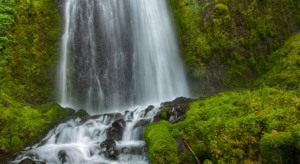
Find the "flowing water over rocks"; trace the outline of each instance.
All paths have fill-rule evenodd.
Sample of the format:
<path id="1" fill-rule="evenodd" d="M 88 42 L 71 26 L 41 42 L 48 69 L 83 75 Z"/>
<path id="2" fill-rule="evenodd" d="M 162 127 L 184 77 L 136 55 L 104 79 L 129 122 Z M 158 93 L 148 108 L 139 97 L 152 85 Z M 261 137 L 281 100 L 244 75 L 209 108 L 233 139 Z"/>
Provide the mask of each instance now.
<path id="1" fill-rule="evenodd" d="M 69 164 L 78 163 L 82 164 L 131 163 L 137 163 L 141 164 L 145 163 L 149 163 L 148 154 L 148 149 L 144 140 L 143 133 L 148 124 L 154 121 L 159 121 L 161 118 L 161 109 L 164 108 L 169 111 L 170 111 L 167 119 L 171 123 L 182 121 L 185 117 L 185 113 L 188 109 L 188 103 L 189 103 L 195 100 L 183 97 L 178 97 L 175 100 L 161 103 L 160 105 L 144 107 L 139 106 L 122 112 L 118 112 L 88 116 L 72 119 L 64 123 L 59 124 L 56 128 L 52 129 L 42 141 L 22 152 L 13 163 L 25 163 L 29 164 L 58 163 L 64 163 Z M 185 149 L 182 138 L 176 138 L 179 147 L 178 151 L 186 150 Z"/>
<path id="2" fill-rule="evenodd" d="M 82 164 L 101 163 L 149 163 L 147 153 L 148 149 L 143 138 L 143 132 L 148 124 L 152 122 L 154 118 L 157 120 L 161 119 L 159 113 L 160 108 L 151 105 L 147 107 L 139 107 L 174 99 L 178 96 L 189 96 L 187 84 L 169 11 L 167 0 L 65 0 L 65 14 L 64 32 L 62 39 L 61 53 L 62 53 L 57 82 L 59 103 L 63 106 L 76 109 L 85 108 L 89 114 L 97 114 L 75 119 L 60 124 L 57 128 L 50 131 L 42 141 L 21 154 L 14 163 L 34 163 L 78 163 Z M 177 114 L 180 108 L 165 105 L 169 112 L 168 120 L 177 119 Z M 129 109 L 123 112 L 111 112 L 117 110 Z M 98 115 L 100 113 L 108 113 Z"/>
<path id="3" fill-rule="evenodd" d="M 18 163 L 25 159 L 29 160 L 33 160 L 37 163 L 67 163 L 71 164 L 78 163 L 82 164 L 117 163 L 149 163 L 147 155 L 147 147 L 143 139 L 143 132 L 147 125 L 152 121 L 154 116 L 159 110 L 158 108 L 154 108 L 146 113 L 145 108 L 137 107 L 128 111 L 106 114 L 97 115 L 69 120 L 68 122 L 62 123 L 56 128 L 50 131 L 44 139 L 39 143 L 33 146 L 32 149 L 25 151 L 16 159 L 15 163 Z"/>

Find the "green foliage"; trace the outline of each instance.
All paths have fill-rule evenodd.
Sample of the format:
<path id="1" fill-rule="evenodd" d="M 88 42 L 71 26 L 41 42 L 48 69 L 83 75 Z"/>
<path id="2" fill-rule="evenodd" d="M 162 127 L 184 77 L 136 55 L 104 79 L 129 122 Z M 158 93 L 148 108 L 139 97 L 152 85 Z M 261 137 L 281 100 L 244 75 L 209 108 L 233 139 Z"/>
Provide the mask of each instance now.
<path id="1" fill-rule="evenodd" d="M 13 136 L 11 140 L 10 146 L 10 150 L 13 151 L 18 151 L 23 150 L 23 146 L 21 141 L 19 137 L 17 136 Z"/>
<path id="2" fill-rule="evenodd" d="M 201 65 L 209 65 L 210 62 L 219 62 L 226 65 L 226 73 L 220 77 L 222 80 L 223 89 L 230 89 L 251 86 L 253 81 L 265 73 L 275 63 L 269 59 L 271 54 L 277 50 L 300 26 L 300 9 L 298 0 L 280 0 L 276 1 L 272 0 L 252 0 L 246 1 L 214 0 L 214 3 L 207 3 L 207 1 L 197 1 L 198 3 L 192 3 L 188 0 L 169 0 L 174 15 L 180 43 L 181 49 L 184 56 L 188 74 L 194 90 L 203 95 L 211 93 L 205 93 L 199 86 L 199 82 L 205 75 L 209 67 L 201 67 Z M 196 8 L 199 12 L 194 12 Z M 200 73 L 204 71 L 204 75 Z M 193 6 L 196 4 L 198 7 Z"/>
<path id="3" fill-rule="evenodd" d="M 8 142 L 10 142 L 6 139 L 2 138 L 0 138 L 0 146 L 5 145 L 6 147 L 6 148 L 10 149 L 10 146 Z"/>
<path id="4" fill-rule="evenodd" d="M 294 35 L 284 44 L 284 46 L 271 55 L 270 60 L 272 62 L 272 66 L 269 71 L 263 74 L 254 84 L 254 86 L 258 86 L 263 84 L 271 86 L 275 86 L 279 85 L 285 87 L 283 86 L 290 88 L 300 83 L 300 55 L 299 57 L 300 51 L 300 33 L 298 33 Z"/>
<path id="5" fill-rule="evenodd" d="M 213 164 L 210 160 L 206 159 L 203 164 Z"/>
<path id="6" fill-rule="evenodd" d="M 162 108 L 161 111 L 161 119 L 163 120 L 167 120 L 168 116 L 170 115 L 170 111 L 168 109 L 164 108 Z"/>
<path id="7" fill-rule="evenodd" d="M 293 153 L 296 152 L 294 144 L 294 139 L 291 133 L 283 132 L 278 132 L 280 133 L 269 134 L 265 134 L 260 141 L 260 145 L 261 151 L 264 157 L 264 161 L 267 163 L 279 163 L 277 164 L 286 163 L 294 163 L 291 161 Z"/>
<path id="8" fill-rule="evenodd" d="M 83 109 L 79 109 L 73 116 L 73 118 L 82 117 L 89 116 L 89 114 Z"/>
<path id="9" fill-rule="evenodd" d="M 170 124 L 166 121 L 162 121 L 155 125 L 162 127 L 167 127 L 170 134 L 174 137 L 182 134 L 184 138 L 189 144 L 200 160 L 210 159 L 214 163 L 262 163 L 264 159 L 271 162 L 266 154 L 262 153 L 262 151 L 276 155 L 276 160 L 287 155 L 287 159 L 283 160 L 291 162 L 296 151 L 296 146 L 299 140 L 298 130 L 298 126 L 300 122 L 300 89 L 288 91 L 284 89 L 263 86 L 254 90 L 234 90 L 217 94 L 216 96 L 211 96 L 194 102 L 190 104 L 184 121 L 174 124 Z M 187 152 L 178 156 L 180 162 L 188 162 L 190 154 Z M 278 134 L 273 134 L 267 135 L 273 130 L 278 130 Z M 290 146 L 287 152 L 284 151 L 287 145 Z M 260 142 L 264 142 L 264 146 L 260 146 Z M 265 150 L 273 148 L 272 152 Z M 275 148 L 276 144 L 269 143 L 278 143 L 276 150 Z M 152 152 L 154 156 L 159 154 Z M 275 160 L 275 156 L 271 160 Z"/>
<path id="10" fill-rule="evenodd" d="M 216 13 L 220 15 L 227 15 L 229 13 L 228 6 L 220 3 L 216 5 L 215 8 Z"/>
<path id="11" fill-rule="evenodd" d="M 51 103 L 49 104 L 36 106 L 14 107 L 0 107 L 0 114 L 1 112 L 0 119 L 0 143 L 9 143 L 8 147 L 10 146 L 11 150 L 15 151 L 20 150 L 19 142 L 23 142 L 27 145 L 31 145 L 40 140 L 46 132 L 53 128 L 54 124 L 56 124 L 68 116 L 65 110 L 58 105 L 59 104 Z"/>
<path id="12" fill-rule="evenodd" d="M 0 25 L 1 29 L 0 36 L 0 88 L 3 92 L 19 102 L 40 103 L 49 101 L 53 93 L 53 84 L 54 70 L 58 56 L 60 29 L 60 19 L 55 0 L 42 0 L 38 1 L 28 0 L 21 0 L 17 1 L 9 0 L 1 0 L 0 7 Z"/>
<path id="13" fill-rule="evenodd" d="M 145 140 L 149 148 L 149 154 L 150 162 L 152 163 L 161 164 L 165 163 L 172 164 L 178 163 L 177 154 L 177 143 L 173 138 L 164 124 L 167 121 L 162 121 L 158 123 L 152 123 L 148 125 L 144 132 L 144 134 Z"/>

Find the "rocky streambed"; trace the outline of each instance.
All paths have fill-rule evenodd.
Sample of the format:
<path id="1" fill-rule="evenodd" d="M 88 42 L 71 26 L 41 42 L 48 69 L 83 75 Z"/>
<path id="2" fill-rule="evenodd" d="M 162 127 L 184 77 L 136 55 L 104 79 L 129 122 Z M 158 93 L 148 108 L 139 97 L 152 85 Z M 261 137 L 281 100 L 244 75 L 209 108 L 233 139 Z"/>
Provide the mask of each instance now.
<path id="1" fill-rule="evenodd" d="M 148 149 L 143 137 L 143 132 L 150 122 L 158 122 L 162 119 L 168 120 L 171 123 L 175 123 L 184 120 L 186 111 L 188 110 L 188 104 L 194 100 L 183 97 L 179 97 L 172 101 L 162 103 L 158 106 L 149 105 L 148 107 L 137 107 L 121 112 L 109 113 L 90 116 L 86 115 L 75 119 L 71 119 L 60 124 L 55 128 L 49 131 L 42 141 L 30 147 L 28 147 L 23 151 L 12 154 L 2 144 L 1 151 L 1 156 L 4 162 L 1 163 L 39 164 L 48 163 L 149 163 L 148 153 Z M 184 147 L 181 140 L 177 138 L 178 146 L 182 151 L 182 146 Z"/>

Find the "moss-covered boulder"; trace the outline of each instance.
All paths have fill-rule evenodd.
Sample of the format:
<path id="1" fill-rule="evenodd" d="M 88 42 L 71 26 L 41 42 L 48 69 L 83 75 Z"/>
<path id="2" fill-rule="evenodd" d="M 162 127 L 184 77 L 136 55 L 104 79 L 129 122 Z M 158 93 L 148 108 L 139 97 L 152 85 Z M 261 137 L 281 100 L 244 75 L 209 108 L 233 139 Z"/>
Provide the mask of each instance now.
<path id="1" fill-rule="evenodd" d="M 82 117 L 91 116 L 83 109 L 79 109 L 72 117 L 73 118 Z"/>
<path id="2" fill-rule="evenodd" d="M 23 147 L 21 139 L 17 136 L 13 136 L 10 143 L 10 150 L 14 152 L 14 151 L 18 151 L 23 150 Z"/>
<path id="3" fill-rule="evenodd" d="M 265 134 L 260 141 L 260 146 L 261 152 L 266 163 L 279 163 L 277 164 L 286 163 L 295 163 L 298 161 L 298 157 L 296 152 L 295 141 L 292 135 L 292 133 L 288 132 L 280 132 L 276 133 L 270 134 Z"/>
<path id="4" fill-rule="evenodd" d="M 144 132 L 144 136 L 146 143 L 149 148 L 149 152 L 148 152 L 151 164 L 152 163 L 161 164 L 166 163 L 170 164 L 174 164 L 178 163 L 177 152 L 177 143 L 170 133 L 169 133 L 168 129 L 164 124 L 160 123 L 150 123 L 152 124 L 148 125 Z"/>
<path id="5" fill-rule="evenodd" d="M 40 140 L 49 130 L 53 128 L 59 123 L 65 120 L 70 117 L 64 108 L 59 105 L 55 103 L 47 103 L 49 104 L 15 107 L 11 106 L 7 107 L 0 107 L 0 128 L 1 126 L 0 133 L 0 146 L 3 144 L 12 151 L 17 151 L 23 149 L 23 143 L 28 146 L 32 145 Z"/>

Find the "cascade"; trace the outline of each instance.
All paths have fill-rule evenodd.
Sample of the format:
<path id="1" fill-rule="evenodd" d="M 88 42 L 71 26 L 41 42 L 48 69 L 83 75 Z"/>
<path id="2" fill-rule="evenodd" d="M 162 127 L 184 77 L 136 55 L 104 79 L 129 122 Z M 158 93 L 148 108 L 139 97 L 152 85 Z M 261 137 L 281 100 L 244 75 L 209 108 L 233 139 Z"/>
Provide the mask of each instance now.
<path id="1" fill-rule="evenodd" d="M 143 131 L 159 110 L 160 102 L 171 100 L 178 96 L 189 96 L 187 84 L 169 11 L 167 0 L 66 0 L 65 9 L 64 33 L 62 39 L 61 62 L 59 68 L 57 87 L 58 100 L 61 105 L 77 109 L 84 108 L 91 114 L 97 114 L 86 119 L 78 118 L 61 124 L 55 129 L 49 131 L 47 136 L 40 142 L 20 155 L 15 162 L 28 158 L 32 159 L 39 163 L 91 163 L 149 163 L 146 146 L 143 137 Z M 111 160 L 100 145 L 111 136 L 113 125 L 121 119 L 126 125 L 118 140 L 114 136 L 116 148 L 119 154 L 116 160 Z M 151 104 L 156 106 L 150 111 L 145 110 Z M 177 117 L 177 112 L 175 116 L 168 121 Z"/>
<path id="2" fill-rule="evenodd" d="M 107 112 L 116 109 L 130 107 L 134 105 L 144 105 L 173 99 L 178 96 L 188 96 L 188 88 L 176 41 L 167 2 L 162 0 L 67 0 L 65 10 L 65 30 L 62 41 L 62 56 L 58 81 L 58 94 L 60 104 L 78 109 L 81 108 L 87 109 L 91 113 Z"/>

